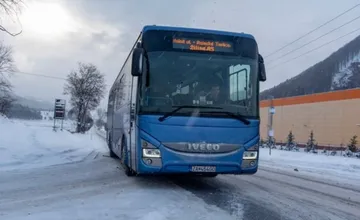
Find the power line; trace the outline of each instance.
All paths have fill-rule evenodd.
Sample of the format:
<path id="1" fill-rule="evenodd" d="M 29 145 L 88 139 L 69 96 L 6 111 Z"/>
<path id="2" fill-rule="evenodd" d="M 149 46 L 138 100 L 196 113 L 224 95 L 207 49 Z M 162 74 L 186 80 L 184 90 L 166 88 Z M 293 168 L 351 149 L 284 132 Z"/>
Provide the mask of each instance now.
<path id="1" fill-rule="evenodd" d="M 53 76 L 50 76 L 42 74 L 31 73 L 19 71 L 12 72 L 15 74 L 21 74 L 34 76 L 39 77 L 49 78 L 58 80 L 62 80 L 64 81 L 68 79 L 65 78 Z M 106 84 L 107 87 L 111 87 L 111 85 Z"/>
<path id="2" fill-rule="evenodd" d="M 326 43 L 321 45 L 320 46 L 310 50 L 298 56 L 288 60 L 280 63 L 271 67 L 269 67 L 269 69 L 273 69 L 278 66 L 284 64 L 285 64 L 301 57 L 308 54 L 321 48 L 335 41 L 347 36 L 360 30 L 360 28 L 357 29 L 352 31 L 346 34 L 341 36 Z"/>
<path id="3" fill-rule="evenodd" d="M 283 58 L 284 57 L 304 47 L 321 38 L 327 35 L 328 35 L 333 32 L 351 23 L 360 18 L 360 16 L 357 17 L 337 27 L 322 35 L 310 41 L 295 49 L 294 49 L 287 53 L 273 60 L 269 61 L 271 63 L 275 61 L 277 59 Z"/>
<path id="4" fill-rule="evenodd" d="M 16 74 L 20 74 L 29 75 L 41 77 L 56 79 L 61 80 L 66 80 L 66 78 L 58 77 L 54 76 L 50 76 L 41 74 L 31 73 L 19 71 L 15 71 L 14 73 Z"/>
<path id="5" fill-rule="evenodd" d="M 300 40 L 301 39 L 317 30 L 333 21 L 338 18 L 354 9 L 359 6 L 360 6 L 360 3 L 359 3 L 349 9 L 345 11 L 328 21 L 319 26 L 312 30 L 301 36 L 295 40 L 287 44 L 280 48 L 265 56 L 265 58 L 269 57 L 280 51 L 285 48 Z"/>

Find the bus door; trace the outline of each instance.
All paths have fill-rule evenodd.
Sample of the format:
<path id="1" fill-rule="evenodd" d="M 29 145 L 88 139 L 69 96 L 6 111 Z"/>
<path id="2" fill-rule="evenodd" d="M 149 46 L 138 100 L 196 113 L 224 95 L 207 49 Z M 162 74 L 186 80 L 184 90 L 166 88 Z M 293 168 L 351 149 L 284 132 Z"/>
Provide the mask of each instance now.
<path id="1" fill-rule="evenodd" d="M 136 113 L 137 108 L 138 86 L 138 77 L 132 77 L 131 91 L 130 110 L 130 121 L 129 140 L 128 149 L 129 163 L 129 167 L 130 167 L 135 171 L 137 171 L 137 149 L 138 151 L 137 146 L 136 140 L 138 136 L 138 129 L 136 129 L 136 123 L 137 117 Z"/>

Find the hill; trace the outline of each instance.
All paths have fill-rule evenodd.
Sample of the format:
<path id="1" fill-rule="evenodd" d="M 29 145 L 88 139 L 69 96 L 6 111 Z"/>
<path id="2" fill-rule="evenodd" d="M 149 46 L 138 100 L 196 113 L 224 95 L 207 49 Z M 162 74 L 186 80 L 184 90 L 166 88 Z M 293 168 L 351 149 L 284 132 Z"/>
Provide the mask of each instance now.
<path id="1" fill-rule="evenodd" d="M 360 35 L 322 61 L 312 66 L 293 78 L 289 79 L 270 89 L 262 91 L 259 98 L 262 100 L 267 99 L 270 95 L 275 98 L 279 98 L 317 93 L 356 88 L 360 86 Z"/>
<path id="2" fill-rule="evenodd" d="M 15 96 L 16 101 L 14 102 L 20 105 L 28 107 L 32 109 L 41 110 L 53 110 L 54 106 L 55 105 L 47 101 L 39 100 L 36 99 L 32 97 L 23 97 L 15 95 Z"/>

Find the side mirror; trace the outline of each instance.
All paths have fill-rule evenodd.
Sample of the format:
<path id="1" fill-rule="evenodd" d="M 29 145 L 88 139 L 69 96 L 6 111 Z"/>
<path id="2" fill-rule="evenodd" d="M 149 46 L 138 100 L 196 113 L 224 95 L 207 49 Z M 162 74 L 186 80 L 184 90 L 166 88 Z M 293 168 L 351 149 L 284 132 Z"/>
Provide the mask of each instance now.
<path id="1" fill-rule="evenodd" d="M 132 76 L 141 76 L 143 72 L 143 64 L 144 50 L 141 48 L 136 48 L 133 50 L 132 59 L 132 67 L 131 72 Z"/>
<path id="2" fill-rule="evenodd" d="M 264 82 L 266 81 L 266 73 L 264 61 L 263 57 L 259 54 L 258 57 L 259 71 L 258 75 L 259 73 L 259 81 Z"/>

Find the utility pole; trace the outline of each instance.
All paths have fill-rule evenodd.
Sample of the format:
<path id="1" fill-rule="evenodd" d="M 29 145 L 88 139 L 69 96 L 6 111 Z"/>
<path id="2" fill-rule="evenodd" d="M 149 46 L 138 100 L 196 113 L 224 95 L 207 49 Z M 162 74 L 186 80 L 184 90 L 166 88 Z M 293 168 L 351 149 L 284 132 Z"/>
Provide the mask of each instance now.
<path id="1" fill-rule="evenodd" d="M 269 146 L 269 155 L 271 155 L 271 150 L 273 143 L 273 137 L 274 133 L 273 128 L 273 116 L 275 112 L 275 109 L 273 103 L 273 96 L 271 96 L 269 100 L 270 102 L 268 116 L 268 141 L 270 145 Z"/>

